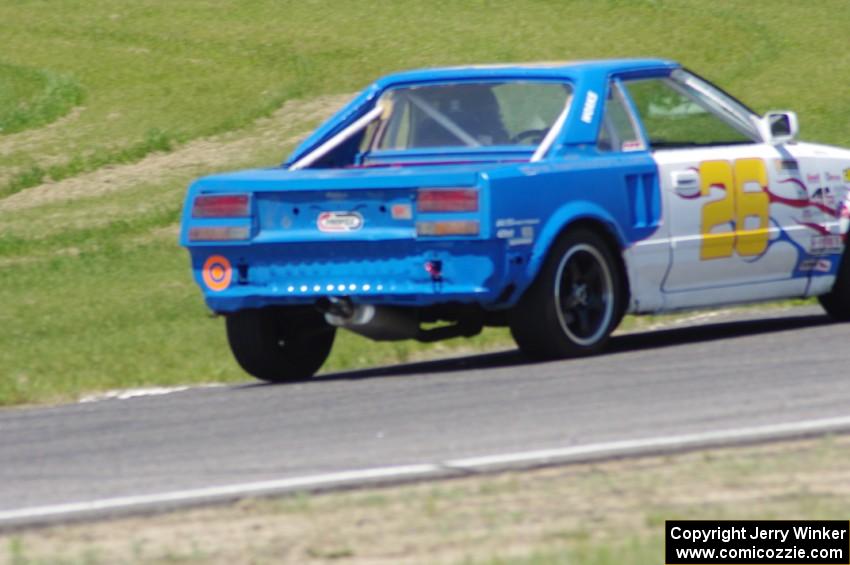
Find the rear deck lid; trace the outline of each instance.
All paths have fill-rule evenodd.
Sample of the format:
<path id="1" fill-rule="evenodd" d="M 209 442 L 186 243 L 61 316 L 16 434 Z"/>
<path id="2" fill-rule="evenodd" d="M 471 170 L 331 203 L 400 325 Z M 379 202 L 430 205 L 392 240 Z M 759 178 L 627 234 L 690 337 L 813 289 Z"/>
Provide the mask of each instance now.
<path id="1" fill-rule="evenodd" d="M 194 194 L 227 193 L 252 193 L 254 224 L 252 241 L 256 243 L 289 242 L 325 242 L 337 240 L 384 240 L 413 239 L 416 235 L 416 197 L 419 188 L 437 188 L 474 187 L 478 185 L 481 165 L 475 166 L 349 169 L 288 171 L 283 169 L 253 170 L 207 177 L 198 181 L 191 190 Z"/>

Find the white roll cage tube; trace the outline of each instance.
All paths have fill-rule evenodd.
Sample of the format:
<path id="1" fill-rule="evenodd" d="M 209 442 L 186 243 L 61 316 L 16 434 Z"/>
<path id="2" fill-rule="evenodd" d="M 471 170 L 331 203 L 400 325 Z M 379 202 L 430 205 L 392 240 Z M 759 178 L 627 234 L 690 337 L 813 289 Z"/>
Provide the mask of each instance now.
<path id="1" fill-rule="evenodd" d="M 453 135 L 468 146 L 477 147 L 481 145 L 478 141 L 444 114 L 419 97 L 412 94 L 407 94 L 408 99 L 412 102 L 436 122 Z"/>
<path id="2" fill-rule="evenodd" d="M 350 125 L 298 160 L 288 168 L 293 171 L 299 170 L 310 166 L 366 127 L 374 120 L 380 117 L 384 112 L 384 107 L 379 104 Z M 540 161 L 548 152 L 562 128 L 568 115 L 573 96 L 569 96 L 562 111 L 532 156 L 530 162 Z M 457 135 L 453 128 L 446 128 L 453 133 Z M 461 136 L 462 141 L 468 141 Z M 447 126 L 440 121 L 440 125 Z"/>
<path id="3" fill-rule="evenodd" d="M 532 156 L 529 162 L 537 162 L 544 158 L 560 132 L 567 118 L 573 97 L 571 94 L 567 99 L 564 108 L 539 145 Z"/>
<path id="4" fill-rule="evenodd" d="M 308 167 L 329 153 L 361 130 L 368 126 L 371 122 L 381 116 L 384 110 L 383 106 L 377 105 L 373 109 L 344 129 L 332 137 L 315 149 L 298 160 L 289 167 L 289 170 L 298 170 Z"/>

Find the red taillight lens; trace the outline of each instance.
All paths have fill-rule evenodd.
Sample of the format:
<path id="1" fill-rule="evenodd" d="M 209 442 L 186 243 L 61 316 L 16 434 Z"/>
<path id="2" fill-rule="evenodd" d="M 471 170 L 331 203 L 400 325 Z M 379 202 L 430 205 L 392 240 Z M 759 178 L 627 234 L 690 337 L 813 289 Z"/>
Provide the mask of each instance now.
<path id="1" fill-rule="evenodd" d="M 479 203 L 479 195 L 477 190 L 473 189 L 427 189 L 423 188 L 418 190 L 417 197 L 417 210 L 420 212 L 474 212 L 478 211 Z"/>
<path id="2" fill-rule="evenodd" d="M 193 204 L 192 217 L 197 218 L 246 217 L 250 215 L 250 195 L 246 194 L 230 194 L 226 195 L 200 195 L 195 197 Z"/>

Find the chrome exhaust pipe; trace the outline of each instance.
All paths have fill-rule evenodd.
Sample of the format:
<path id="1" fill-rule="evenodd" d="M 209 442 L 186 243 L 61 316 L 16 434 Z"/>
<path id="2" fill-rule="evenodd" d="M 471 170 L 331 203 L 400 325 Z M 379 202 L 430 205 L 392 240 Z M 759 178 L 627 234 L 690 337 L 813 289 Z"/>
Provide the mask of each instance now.
<path id="1" fill-rule="evenodd" d="M 341 298 L 329 297 L 318 304 L 319 309 L 323 312 L 326 322 L 330 325 L 343 328 L 377 341 L 392 341 L 410 339 L 416 339 L 420 333 L 420 324 L 415 311 L 394 307 L 354 304 L 346 297 Z"/>

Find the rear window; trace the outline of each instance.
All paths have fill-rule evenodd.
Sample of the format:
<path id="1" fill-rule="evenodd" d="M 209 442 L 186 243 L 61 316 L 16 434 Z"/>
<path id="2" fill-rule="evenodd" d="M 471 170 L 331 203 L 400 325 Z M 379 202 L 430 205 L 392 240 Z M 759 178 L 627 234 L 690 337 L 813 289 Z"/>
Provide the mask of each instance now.
<path id="1" fill-rule="evenodd" d="M 374 128 L 372 148 L 382 150 L 399 150 L 442 147 L 537 146 L 564 110 L 573 92 L 569 84 L 551 82 L 514 81 L 500 82 L 456 83 L 398 88 L 386 92 L 379 103 L 387 110 Z"/>

